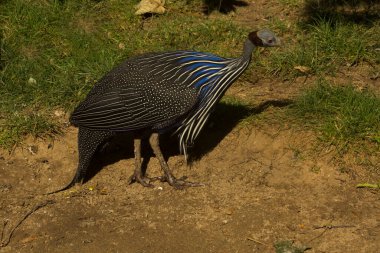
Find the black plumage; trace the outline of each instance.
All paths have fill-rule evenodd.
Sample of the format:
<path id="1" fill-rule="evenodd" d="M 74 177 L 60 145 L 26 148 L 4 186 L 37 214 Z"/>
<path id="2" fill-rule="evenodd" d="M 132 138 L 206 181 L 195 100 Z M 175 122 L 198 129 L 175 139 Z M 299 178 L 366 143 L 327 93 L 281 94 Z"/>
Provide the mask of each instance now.
<path id="1" fill-rule="evenodd" d="M 201 184 L 188 182 L 176 179 L 171 173 L 162 155 L 159 145 L 159 134 L 169 131 L 175 132 L 179 135 L 180 148 L 186 157 L 187 152 L 186 147 L 194 141 L 207 120 L 214 106 L 221 98 L 227 89 L 243 72 L 250 62 L 252 52 L 256 46 L 276 46 L 279 42 L 275 35 L 267 29 L 250 33 L 245 43 L 242 56 L 235 59 L 228 59 L 206 53 L 191 51 L 178 51 L 148 54 L 135 57 L 127 60 L 112 70 L 97 82 L 84 101 L 80 103 L 71 115 L 70 122 L 74 125 L 79 127 L 78 139 L 79 163 L 76 174 L 72 182 L 61 190 L 67 189 L 76 183 L 82 182 L 91 160 L 99 145 L 119 132 L 150 133 L 150 143 L 155 154 L 159 160 L 164 173 L 163 179 L 176 188 L 181 188 L 185 186 L 196 186 Z M 141 168 L 141 135 L 137 134 L 135 138 L 135 171 L 130 180 L 137 181 L 145 186 L 151 186 L 149 179 L 142 175 Z"/>

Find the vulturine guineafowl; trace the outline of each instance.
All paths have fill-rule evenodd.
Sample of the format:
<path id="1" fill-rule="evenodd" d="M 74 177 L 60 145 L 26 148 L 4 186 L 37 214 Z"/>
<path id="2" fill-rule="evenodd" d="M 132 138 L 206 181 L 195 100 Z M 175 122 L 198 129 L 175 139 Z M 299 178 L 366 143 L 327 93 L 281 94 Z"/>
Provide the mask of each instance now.
<path id="1" fill-rule="evenodd" d="M 141 138 L 148 133 L 150 137 L 149 141 L 155 155 L 158 159 L 164 174 L 161 179 L 176 188 L 201 185 L 174 178 L 159 147 L 159 135 L 170 130 L 178 134 L 180 150 L 186 157 L 188 145 L 192 144 L 205 124 L 213 108 L 233 82 L 242 74 L 249 64 L 253 50 L 257 47 L 271 47 L 279 45 L 279 41 L 272 31 L 265 29 L 259 31 L 251 32 L 245 42 L 242 55 L 238 58 L 228 59 L 207 53 L 192 51 L 178 51 L 147 54 L 128 59 L 112 70 L 97 82 L 84 101 L 80 103 L 71 115 L 70 122 L 79 128 L 78 138 L 79 164 L 74 178 L 68 185 L 59 191 L 67 189 L 77 183 L 82 183 L 93 156 L 100 145 L 119 132 L 130 132 L 134 134 L 135 169 L 130 181 L 136 181 L 145 186 L 152 186 L 149 178 L 145 177 L 141 170 Z"/>

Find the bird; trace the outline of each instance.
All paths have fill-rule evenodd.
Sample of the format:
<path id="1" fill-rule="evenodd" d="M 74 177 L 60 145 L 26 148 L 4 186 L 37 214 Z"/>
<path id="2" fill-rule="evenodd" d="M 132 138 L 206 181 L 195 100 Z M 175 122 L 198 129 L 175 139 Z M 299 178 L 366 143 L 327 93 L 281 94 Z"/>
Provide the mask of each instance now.
<path id="1" fill-rule="evenodd" d="M 147 177 L 142 171 L 141 142 L 148 139 L 154 154 L 159 161 L 163 174 L 159 179 L 177 189 L 203 185 L 202 183 L 192 182 L 174 176 L 167 163 L 160 148 L 159 138 L 163 133 L 172 132 L 178 136 L 180 151 L 187 161 L 188 152 L 187 148 L 192 145 L 207 121 L 215 106 L 222 97 L 226 91 L 247 68 L 251 61 L 253 51 L 258 47 L 274 47 L 280 45 L 280 41 L 274 33 L 267 28 L 249 33 L 244 43 L 242 55 L 236 58 L 224 58 L 213 54 L 188 50 L 148 53 L 129 58 L 110 71 L 95 84 L 86 97 L 75 109 L 71 115 L 70 120 L 71 124 L 79 128 L 78 133 L 78 145 L 79 161 L 76 173 L 71 182 L 63 188 L 52 193 L 66 190 L 77 184 L 82 184 L 94 155 L 101 145 L 119 133 L 133 133 L 135 167 L 132 175 L 129 179 L 129 183 L 137 182 L 146 187 L 154 187 L 152 179 Z"/>

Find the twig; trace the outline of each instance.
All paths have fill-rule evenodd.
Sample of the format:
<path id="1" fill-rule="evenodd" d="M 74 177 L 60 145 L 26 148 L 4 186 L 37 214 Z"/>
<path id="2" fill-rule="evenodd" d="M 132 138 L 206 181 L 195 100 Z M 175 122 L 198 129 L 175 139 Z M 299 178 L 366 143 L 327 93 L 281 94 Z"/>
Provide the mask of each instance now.
<path id="1" fill-rule="evenodd" d="M 366 183 L 360 183 L 362 184 L 357 184 L 356 187 L 359 188 L 369 188 L 376 189 L 380 189 L 380 183 L 376 184 Z"/>
<path id="2" fill-rule="evenodd" d="M 8 239 L 7 239 L 3 241 L 3 236 L 4 230 L 3 231 L 2 234 L 0 243 L 0 247 L 4 247 L 8 245 L 9 244 L 15 230 L 20 226 L 22 222 L 28 218 L 28 217 L 39 209 L 48 205 L 53 204 L 56 202 L 53 200 L 47 200 L 35 206 L 29 211 L 25 214 L 23 218 L 19 220 L 19 221 L 11 230 L 8 236 Z M 4 228 L 5 229 L 6 222 L 4 222 Z"/>
<path id="3" fill-rule="evenodd" d="M 4 220 L 3 224 L 3 228 L 1 233 L 0 242 L 4 241 L 3 240 L 3 239 L 5 228 L 8 222 L 8 220 Z"/>
<path id="4" fill-rule="evenodd" d="M 352 225 L 335 225 L 337 226 L 331 225 L 324 225 L 322 226 L 314 226 L 314 228 L 315 230 L 320 229 L 324 229 L 319 235 L 315 237 L 308 241 L 309 242 L 310 242 L 320 237 L 328 230 L 334 229 L 337 228 L 347 228 L 356 227 Z"/>
<path id="5" fill-rule="evenodd" d="M 317 229 L 328 229 L 343 228 L 347 228 L 356 227 L 353 225 L 335 225 L 337 226 L 331 225 L 325 225 L 321 226 L 314 226 L 315 231 Z"/>
<path id="6" fill-rule="evenodd" d="M 271 246 L 267 244 L 257 240 L 251 237 L 247 237 L 247 240 L 252 241 L 265 246 L 268 247 L 269 247 Z"/>
<path id="7" fill-rule="evenodd" d="M 329 228 L 325 228 L 322 232 L 323 233 L 321 233 L 317 236 L 309 240 L 308 242 L 311 242 L 316 239 L 322 236 L 328 229 Z"/>

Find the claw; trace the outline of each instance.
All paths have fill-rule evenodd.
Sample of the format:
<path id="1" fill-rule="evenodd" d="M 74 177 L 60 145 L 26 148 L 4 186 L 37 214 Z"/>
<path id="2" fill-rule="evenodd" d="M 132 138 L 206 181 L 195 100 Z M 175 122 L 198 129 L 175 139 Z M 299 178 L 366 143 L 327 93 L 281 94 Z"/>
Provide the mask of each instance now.
<path id="1" fill-rule="evenodd" d="M 167 183 L 177 189 L 183 189 L 186 187 L 195 187 L 204 186 L 204 184 L 200 183 L 185 181 L 186 177 L 181 177 L 180 179 L 176 179 L 172 174 L 164 158 L 160 149 L 159 142 L 159 135 L 158 133 L 154 133 L 150 136 L 149 140 L 151 147 L 153 150 L 160 163 L 162 169 L 165 175 L 161 177 L 157 177 L 163 182 L 169 182 Z"/>
<path id="2" fill-rule="evenodd" d="M 142 186 L 147 187 L 153 188 L 155 186 L 149 182 L 151 182 L 153 180 L 147 177 L 143 176 L 142 177 L 139 173 L 135 173 L 129 178 L 128 183 L 129 184 L 133 184 L 131 183 L 137 182 L 141 184 Z"/>
<path id="3" fill-rule="evenodd" d="M 205 184 L 197 182 L 194 182 L 186 181 L 187 177 L 185 176 L 182 177 L 178 179 L 173 176 L 174 175 L 169 174 L 164 176 L 159 177 L 161 181 L 162 182 L 166 182 L 170 185 L 174 187 L 176 189 L 181 190 L 187 187 L 200 187 L 205 186 Z"/>

